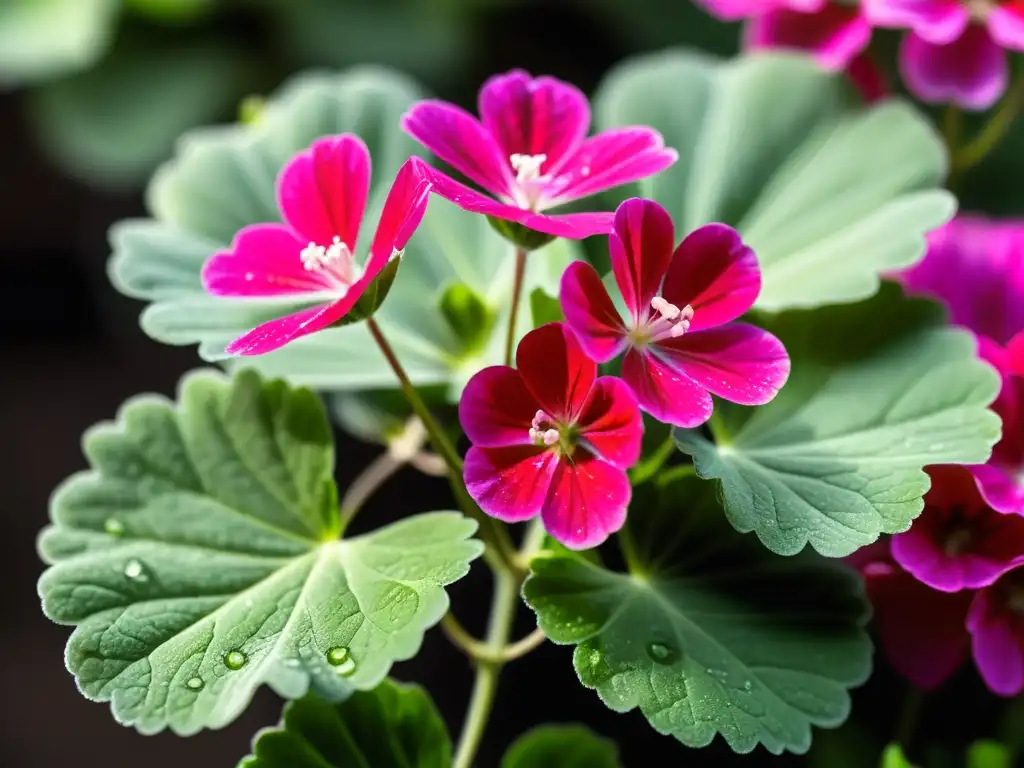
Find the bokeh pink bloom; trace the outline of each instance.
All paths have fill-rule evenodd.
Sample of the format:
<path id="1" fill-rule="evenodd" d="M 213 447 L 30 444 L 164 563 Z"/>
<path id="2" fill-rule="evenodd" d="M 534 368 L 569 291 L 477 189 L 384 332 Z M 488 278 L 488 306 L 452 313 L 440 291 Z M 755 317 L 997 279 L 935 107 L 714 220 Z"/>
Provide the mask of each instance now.
<path id="1" fill-rule="evenodd" d="M 238 298 L 286 297 L 307 300 L 314 306 L 262 324 L 229 344 L 226 351 L 235 355 L 258 355 L 273 351 L 294 340 L 342 322 L 393 258 L 399 258 L 425 213 L 431 188 L 431 171 L 419 158 L 410 158 L 399 171 L 386 200 L 365 266 L 360 269 L 353 256 L 369 192 L 371 157 L 364 143 L 354 134 L 323 137 L 288 161 L 277 178 L 277 199 L 284 223 L 261 223 L 241 229 L 228 250 L 215 253 L 202 268 L 202 280 L 207 291 L 215 296 Z"/>
<path id="2" fill-rule="evenodd" d="M 596 362 L 605 363 L 625 353 L 621 375 L 636 394 L 641 407 L 658 420 L 681 427 L 696 427 L 712 415 L 712 394 L 743 405 L 760 405 L 772 400 L 789 376 L 790 360 L 781 342 L 773 335 L 753 325 L 734 321 L 752 307 L 761 289 L 761 276 L 756 257 L 731 227 L 711 223 L 690 233 L 676 248 L 673 223 L 666 210 L 654 201 L 635 198 L 623 202 L 615 212 L 614 231 L 608 238 L 613 275 L 627 312 L 621 315 L 596 270 L 586 262 L 573 262 L 561 277 L 560 300 L 566 323 L 576 332 L 585 351 Z"/>
<path id="3" fill-rule="evenodd" d="M 609 232 L 611 224 L 610 212 L 548 214 L 544 211 L 656 174 L 677 161 L 677 151 L 665 147 L 663 137 L 652 128 L 639 126 L 611 129 L 587 138 L 592 117 L 587 97 L 573 85 L 550 77 L 533 77 L 525 71 L 515 70 L 488 78 L 478 96 L 479 119 L 451 103 L 430 99 L 414 104 L 401 120 L 402 128 L 435 155 L 485 191 L 481 192 L 436 171 L 435 192 L 466 210 L 509 221 L 548 235 L 576 239 Z"/>
<path id="4" fill-rule="evenodd" d="M 472 445 L 465 458 L 464 478 L 468 492 L 487 514 L 510 523 L 540 516 L 548 534 L 572 549 L 595 547 L 623 526 L 632 489 L 625 471 L 639 459 L 643 432 L 642 417 L 632 392 L 619 378 L 597 376 L 597 365 L 585 355 L 571 329 L 560 323 L 550 323 L 529 332 L 518 345 L 515 369 L 504 366 L 487 367 L 470 378 L 459 403 L 459 420 Z"/>

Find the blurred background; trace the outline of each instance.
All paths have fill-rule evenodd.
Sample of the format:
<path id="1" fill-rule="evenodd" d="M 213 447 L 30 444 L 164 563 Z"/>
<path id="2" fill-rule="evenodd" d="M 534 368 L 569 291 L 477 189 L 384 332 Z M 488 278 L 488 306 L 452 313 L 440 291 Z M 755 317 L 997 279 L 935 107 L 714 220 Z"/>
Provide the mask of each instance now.
<path id="1" fill-rule="evenodd" d="M 200 364 L 193 348 L 165 347 L 145 337 L 136 323 L 141 304 L 116 294 L 106 278 L 107 228 L 118 219 L 145 215 L 144 186 L 155 166 L 172 155 L 175 138 L 192 126 L 235 120 L 249 99 L 270 92 L 288 76 L 306 67 L 335 68 L 370 62 L 401 68 L 440 96 L 471 107 L 484 77 L 515 66 L 568 79 L 590 93 L 610 65 L 634 53 L 680 44 L 727 55 L 736 50 L 740 29 L 716 22 L 685 0 L 0 0 L 0 268 L 0 345 L 0 409 L 7 546 L 0 567 L 5 596 L 0 627 L 0 672 L 7 694 L 0 725 L 0 766 L 38 768 L 72 764 L 118 768 L 235 765 L 257 729 L 277 722 L 281 703 L 264 690 L 244 716 L 227 729 L 184 740 L 168 734 L 146 738 L 113 722 L 107 705 L 85 701 L 60 662 L 69 630 L 44 620 L 33 585 L 43 569 L 33 548 L 37 533 L 46 523 L 49 492 L 68 474 L 86 467 L 78 443 L 83 429 L 114 414 L 121 401 L 143 390 L 171 394 L 181 373 Z M 496 766 L 505 745 L 532 725 L 544 721 L 582 721 L 620 743 L 624 765 L 815 765 L 823 768 L 876 765 L 881 747 L 897 733 L 906 687 L 883 669 L 855 698 L 855 722 L 838 733 L 820 734 L 811 758 L 735 757 L 720 745 L 695 753 L 652 731 L 639 714 L 615 715 L 575 682 L 568 649 L 547 645 L 524 663 L 530 672 L 506 674 L 479 766 Z M 460 725 L 472 675 L 464 660 L 434 631 L 417 659 L 397 666 L 394 675 L 427 685 L 454 732 Z M 997 705 L 968 672 L 925 712 L 924 729 L 951 743 L 998 733 Z M 1007 215 L 1021 213 L 1024 134 L 1019 131 L 962 186 L 967 207 Z M 403 511 L 447 504 L 445 484 L 408 471 L 377 496 L 364 516 L 379 524 Z M 480 633 L 490 589 L 481 567 L 451 590 L 461 618 Z M 339 480 L 343 483 L 371 460 L 379 449 L 339 434 Z"/>

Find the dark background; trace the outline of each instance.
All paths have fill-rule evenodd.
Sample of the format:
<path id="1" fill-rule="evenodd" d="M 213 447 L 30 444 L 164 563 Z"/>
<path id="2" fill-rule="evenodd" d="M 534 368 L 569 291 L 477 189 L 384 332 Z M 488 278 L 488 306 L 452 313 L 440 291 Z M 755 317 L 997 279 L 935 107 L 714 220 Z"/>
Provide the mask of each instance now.
<path id="1" fill-rule="evenodd" d="M 25 116 L 31 89 L 0 94 L 0 170 L 3 180 L 0 224 L 0 413 L 6 546 L 0 576 L 5 594 L 0 630 L 0 678 L 5 696 L 0 725 L 0 765 L 12 768 L 47 768 L 64 765 L 158 768 L 183 765 L 232 766 L 245 754 L 254 731 L 278 721 L 281 703 L 265 689 L 233 726 L 184 740 L 168 734 L 147 738 L 114 723 L 107 705 L 85 701 L 61 662 L 69 629 L 50 624 L 41 614 L 34 584 L 42 569 L 34 548 L 36 534 L 46 524 L 48 494 L 64 477 L 85 467 L 78 436 L 93 423 L 112 417 L 121 401 L 144 390 L 172 395 L 180 374 L 200 363 L 192 348 L 165 347 L 145 337 L 136 324 L 142 305 L 117 294 L 106 280 L 107 227 L 119 219 L 145 214 L 140 186 L 100 186 L 79 169 L 73 175 L 43 154 Z M 519 2 L 479 0 L 463 31 L 470 54 L 457 73 L 427 66 L 408 69 L 441 96 L 471 107 L 479 84 L 488 74 L 516 66 L 569 79 L 590 93 L 609 66 L 631 53 L 681 42 L 719 52 L 734 50 L 738 28 L 715 23 L 680 0 L 595 0 Z M 531 726 L 544 721 L 581 721 L 619 742 L 625 765 L 807 765 L 808 759 L 732 756 L 720 743 L 697 753 L 655 733 L 637 712 L 616 716 L 576 682 L 568 649 L 548 645 L 506 670 L 478 766 L 496 766 L 507 743 Z M 906 687 L 883 669 L 855 698 L 855 724 L 839 734 L 816 739 L 814 765 L 874 766 L 880 747 L 895 734 Z M 229 3 L 229 8 L 202 22 L 204 34 L 215 34 L 259 62 L 245 88 L 267 93 L 297 67 L 294 57 L 281 51 L 266 20 Z M 458 732 L 472 677 L 469 667 L 436 630 L 429 633 L 419 657 L 395 667 L 394 677 L 426 684 L 454 733 Z M 926 710 L 923 731 L 952 742 L 995 733 L 998 706 L 968 672 Z M 448 505 L 444 483 L 408 471 L 382 491 L 360 518 L 375 525 L 408 512 Z M 458 614 L 472 630 L 480 634 L 490 592 L 485 568 L 478 563 L 470 576 L 450 589 Z M 984 170 L 967 185 L 992 194 L 992 207 L 1004 213 L 1019 210 L 1008 189 L 1006 168 L 998 177 Z M 341 484 L 379 451 L 339 433 Z M 143 25 L 129 19 L 124 35 L 157 39 L 169 49 L 196 31 Z M 238 102 L 225 103 L 221 120 L 232 119 Z M 379 41 L 381 50 L 403 43 L 385 36 Z M 530 630 L 527 615 L 520 615 L 520 634 Z M 1020 151 L 1007 156 L 1020 165 Z"/>

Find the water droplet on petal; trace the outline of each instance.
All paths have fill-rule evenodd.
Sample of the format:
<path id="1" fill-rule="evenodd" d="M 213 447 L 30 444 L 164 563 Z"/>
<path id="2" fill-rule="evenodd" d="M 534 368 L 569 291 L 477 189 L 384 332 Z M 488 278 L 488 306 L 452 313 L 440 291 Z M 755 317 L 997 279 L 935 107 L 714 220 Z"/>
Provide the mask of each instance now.
<path id="1" fill-rule="evenodd" d="M 356 664 L 350 653 L 348 648 L 343 646 L 338 646 L 330 649 L 327 653 L 327 660 L 329 664 L 337 669 L 338 674 L 346 676 L 351 675 L 356 670 Z"/>
<path id="2" fill-rule="evenodd" d="M 124 571 L 125 576 L 135 581 L 146 581 L 148 577 L 145 573 L 144 567 L 141 562 L 135 559 L 131 559 L 125 564 Z"/>
<path id="3" fill-rule="evenodd" d="M 197 677 L 192 677 L 186 681 L 186 686 L 193 691 L 197 691 L 201 690 L 205 686 L 204 682 L 201 678 Z"/>
<path id="4" fill-rule="evenodd" d="M 236 650 L 226 654 L 224 658 L 224 663 L 230 670 L 239 670 L 246 664 L 247 658 L 244 653 Z"/>
<path id="5" fill-rule="evenodd" d="M 647 652 L 650 658 L 657 663 L 667 665 L 674 663 L 678 658 L 678 653 L 676 649 L 664 643 L 658 642 L 648 643 Z"/>
<path id="6" fill-rule="evenodd" d="M 123 535 L 125 529 L 123 523 L 115 518 L 108 518 L 104 523 L 104 529 L 106 533 L 112 536 L 119 536 Z"/>

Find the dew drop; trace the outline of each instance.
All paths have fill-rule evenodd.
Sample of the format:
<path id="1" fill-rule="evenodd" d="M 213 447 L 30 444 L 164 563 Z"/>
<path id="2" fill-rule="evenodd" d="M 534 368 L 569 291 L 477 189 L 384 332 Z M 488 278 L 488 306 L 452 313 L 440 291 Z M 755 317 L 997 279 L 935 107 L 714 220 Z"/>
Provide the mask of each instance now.
<path id="1" fill-rule="evenodd" d="M 124 575 L 128 578 L 135 581 L 144 581 L 148 578 L 145 573 L 144 568 L 141 562 L 135 559 L 131 559 L 126 564 L 124 568 Z"/>
<path id="2" fill-rule="evenodd" d="M 648 643 L 647 650 L 649 657 L 657 663 L 666 665 L 674 663 L 678 657 L 678 652 L 672 647 L 664 643 L 656 642 Z"/>
<path id="3" fill-rule="evenodd" d="M 356 666 L 355 662 L 352 658 L 348 648 L 343 646 L 338 646 L 330 649 L 327 653 L 327 660 L 329 664 L 337 669 L 338 674 L 346 676 L 350 675 L 355 672 Z"/>
<path id="4" fill-rule="evenodd" d="M 201 678 L 197 677 L 192 677 L 186 681 L 186 686 L 190 689 L 194 691 L 202 690 L 204 686 L 204 682 Z"/>
<path id="5" fill-rule="evenodd" d="M 750 680 L 746 680 L 743 685 L 743 689 L 748 692 L 752 690 L 752 683 Z"/>
<path id="6" fill-rule="evenodd" d="M 125 530 L 122 522 L 115 518 L 108 518 L 104 523 L 104 529 L 106 533 L 112 536 L 122 536 Z"/>
<path id="7" fill-rule="evenodd" d="M 247 663 L 247 657 L 241 652 L 236 650 L 226 654 L 224 658 L 224 663 L 230 670 L 239 670 Z"/>

